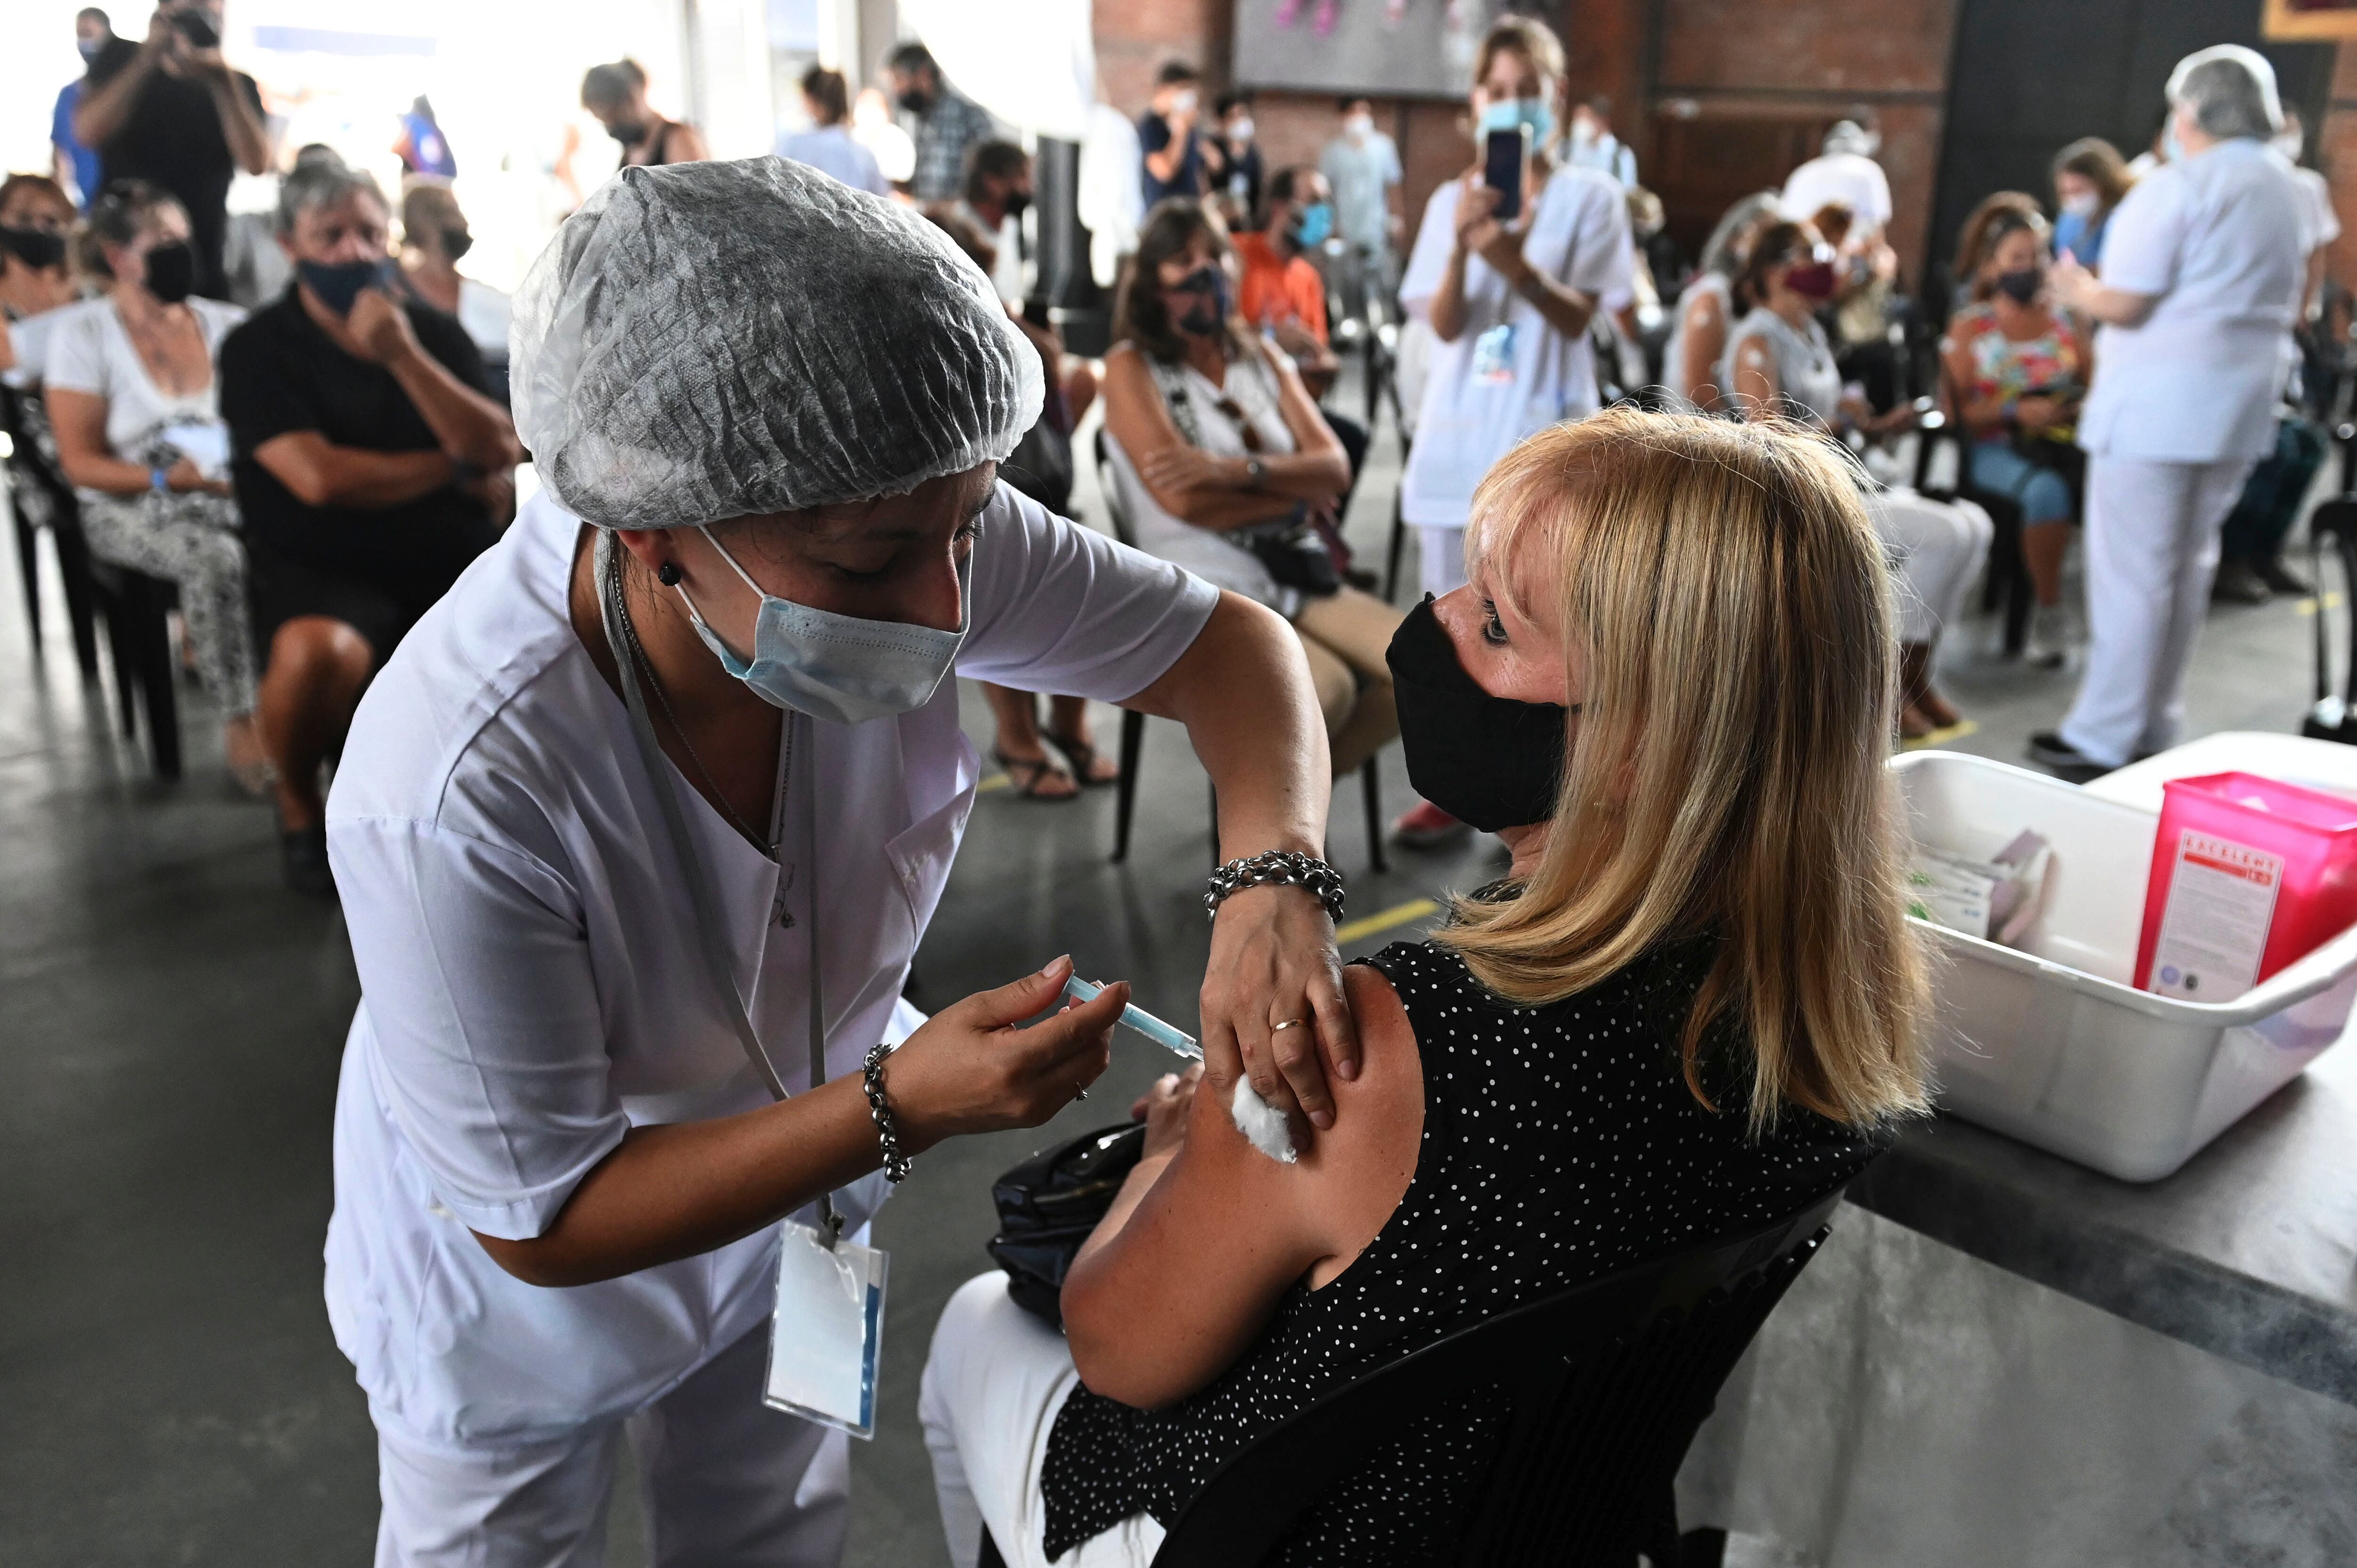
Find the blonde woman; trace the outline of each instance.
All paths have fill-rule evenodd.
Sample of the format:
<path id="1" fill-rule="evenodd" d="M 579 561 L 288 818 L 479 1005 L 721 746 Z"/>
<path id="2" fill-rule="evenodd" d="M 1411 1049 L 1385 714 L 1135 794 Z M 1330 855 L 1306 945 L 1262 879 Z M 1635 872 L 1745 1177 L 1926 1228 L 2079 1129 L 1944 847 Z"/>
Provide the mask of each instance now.
<path id="1" fill-rule="evenodd" d="M 1873 1155 L 1881 1130 L 1922 1110 L 1923 964 L 1904 923 L 1898 822 L 1882 768 L 1898 678 L 1889 572 L 1846 459 L 1825 441 L 1787 428 L 1615 411 L 1535 435 L 1498 463 L 1472 500 L 1468 585 L 1414 611 L 1391 649 L 1411 775 L 1434 802 L 1502 837 L 1514 856 L 1504 880 L 1458 904 L 1443 929 L 1345 972 L 1365 1058 L 1325 1132 L 1296 1131 L 1299 1161 L 1282 1165 L 1250 1149 L 1229 1118 L 1233 1079 L 1166 1079 L 1143 1100 L 1147 1151 L 1065 1283 L 1062 1337 L 1014 1305 L 996 1273 L 962 1287 L 937 1329 L 920 1398 L 952 1560 L 972 1564 L 985 1527 L 1008 1564 L 1139 1564 L 1222 1460 L 1329 1390 L 1474 1319 L 1796 1209 L 1846 1182 Z M 1377 1459 L 1303 1520 L 1287 1561 L 1366 1565 L 1431 1562 L 1478 1496 L 1496 1427 L 1471 1390 L 1469 1415 L 1405 1460 Z"/>

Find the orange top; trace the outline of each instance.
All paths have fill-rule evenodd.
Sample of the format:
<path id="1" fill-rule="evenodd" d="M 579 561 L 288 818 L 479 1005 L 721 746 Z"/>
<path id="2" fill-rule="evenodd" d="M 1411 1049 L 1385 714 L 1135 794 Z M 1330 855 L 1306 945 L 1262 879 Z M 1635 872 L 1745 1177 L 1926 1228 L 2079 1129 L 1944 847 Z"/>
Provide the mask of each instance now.
<path id="1" fill-rule="evenodd" d="M 1254 328 L 1265 328 L 1296 321 L 1322 346 L 1328 343 L 1324 283 L 1316 267 L 1302 256 L 1285 257 L 1265 232 L 1248 232 L 1235 237 L 1233 244 L 1242 270 L 1239 309 Z"/>

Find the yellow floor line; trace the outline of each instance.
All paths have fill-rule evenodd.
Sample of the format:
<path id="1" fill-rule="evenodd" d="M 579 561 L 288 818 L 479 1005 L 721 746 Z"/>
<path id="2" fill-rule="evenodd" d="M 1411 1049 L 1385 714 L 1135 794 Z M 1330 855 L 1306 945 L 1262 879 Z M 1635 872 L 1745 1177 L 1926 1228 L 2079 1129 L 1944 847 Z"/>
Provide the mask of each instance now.
<path id="1" fill-rule="evenodd" d="M 1939 747 L 1976 734 L 1980 728 L 1975 720 L 1965 718 L 1953 725 L 1933 730 L 1920 737 L 1900 740 L 1900 750 L 1905 751 Z"/>
<path id="2" fill-rule="evenodd" d="M 1437 913 L 1441 908 L 1435 900 L 1424 898 L 1410 901 L 1346 923 L 1336 929 L 1337 946 L 1347 945 Z"/>
<path id="3" fill-rule="evenodd" d="M 990 792 L 1009 788 L 1012 780 L 1006 774 L 1001 772 L 984 777 L 975 787 L 977 793 Z"/>
<path id="4" fill-rule="evenodd" d="M 2314 617 L 2318 612 L 2318 600 L 2312 596 L 2299 600 L 2296 606 L 2297 613 L 2304 617 Z M 2324 608 L 2338 609 L 2343 605 L 2343 595 L 2336 590 L 2324 595 Z"/>

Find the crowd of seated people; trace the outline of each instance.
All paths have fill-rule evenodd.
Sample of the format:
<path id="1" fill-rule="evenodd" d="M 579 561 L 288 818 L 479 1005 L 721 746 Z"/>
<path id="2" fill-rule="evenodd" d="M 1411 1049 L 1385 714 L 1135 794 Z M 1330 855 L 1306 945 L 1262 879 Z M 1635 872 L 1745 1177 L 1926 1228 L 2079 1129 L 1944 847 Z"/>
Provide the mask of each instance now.
<path id="1" fill-rule="evenodd" d="M 0 191 L 0 299 L 8 319 L 0 358 L 19 445 L 11 467 L 11 499 L 27 519 L 74 531 L 94 562 L 171 585 L 189 662 L 223 720 L 225 761 L 241 786 L 276 806 L 286 882 L 314 895 L 333 893 L 324 851 L 323 770 L 335 758 L 361 690 L 406 630 L 511 518 L 518 448 L 503 397 L 470 333 L 491 337 L 502 301 L 452 271 L 468 231 L 447 188 L 421 185 L 407 200 L 406 266 L 393 261 L 391 205 L 373 179 L 323 149 L 308 149 L 284 177 L 274 228 L 295 276 L 283 295 L 253 312 L 199 295 L 188 214 L 167 190 L 135 179 L 108 184 L 80 223 L 61 191 L 42 177 L 13 177 Z"/>

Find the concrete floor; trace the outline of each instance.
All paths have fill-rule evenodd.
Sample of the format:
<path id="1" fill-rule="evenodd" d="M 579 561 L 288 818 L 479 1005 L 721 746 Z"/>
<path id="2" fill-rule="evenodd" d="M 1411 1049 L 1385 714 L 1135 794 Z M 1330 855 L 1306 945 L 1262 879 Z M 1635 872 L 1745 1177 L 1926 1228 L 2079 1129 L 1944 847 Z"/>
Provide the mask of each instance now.
<path id="1" fill-rule="evenodd" d="M 110 725 L 111 693 L 81 685 L 49 583 L 50 625 L 36 661 L 13 570 L 0 588 L 0 1562 L 19 1568 L 165 1563 L 307 1568 L 366 1561 L 376 1512 L 371 1431 L 319 1304 L 319 1250 L 329 1205 L 329 1118 L 338 1052 L 358 992 L 338 913 L 281 890 L 269 811 L 231 796 L 213 722 L 193 693 L 183 713 L 188 777 L 164 789 Z M 1071 950 L 1085 974 L 1132 979 L 1141 1005 L 1185 1025 L 1208 946 L 1197 897 L 1208 856 L 1202 778 L 1175 725 L 1150 725 L 1135 843 L 1127 866 L 1109 866 L 1112 794 L 1058 807 L 986 792 L 918 966 L 916 1000 L 931 1008 Z M 928 1333 L 947 1294 L 986 1263 L 990 1178 L 1039 1144 L 1111 1119 L 1169 1059 L 1125 1035 L 1104 1089 L 1042 1131 L 973 1140 L 931 1153 L 876 1224 L 893 1258 L 878 1437 L 855 1448 L 856 1515 L 848 1563 L 912 1568 L 945 1561 L 913 1404 Z M 2284 601 L 2213 615 L 2193 683 L 2193 730 L 2295 728 L 2306 702 L 2310 618 Z M 1356 787 L 1339 791 L 1331 838 L 1358 918 L 1393 911 L 1393 923 L 1345 943 L 1361 952 L 1421 928 L 1432 896 L 1482 881 L 1498 863 L 1484 847 L 1394 858 L 1389 875 L 1371 876 Z M 1957 747 L 2009 759 L 2067 703 L 2073 677 L 2029 673 L 1987 653 L 1992 627 L 1975 620 L 1943 649 L 1945 684 L 1980 726 Z M 1355 507 L 1351 536 L 1377 561 L 1397 475 L 1397 447 L 1385 431 Z M 618 1568 L 639 1563 L 627 1501 L 612 1520 Z M 1387 810 L 1410 799 L 1395 748 L 1384 757 Z M 986 746 L 988 724 L 969 688 L 969 729 Z M 1076 511 L 1103 517 L 1087 478 Z"/>

